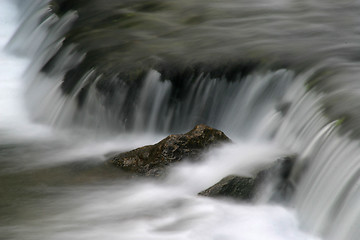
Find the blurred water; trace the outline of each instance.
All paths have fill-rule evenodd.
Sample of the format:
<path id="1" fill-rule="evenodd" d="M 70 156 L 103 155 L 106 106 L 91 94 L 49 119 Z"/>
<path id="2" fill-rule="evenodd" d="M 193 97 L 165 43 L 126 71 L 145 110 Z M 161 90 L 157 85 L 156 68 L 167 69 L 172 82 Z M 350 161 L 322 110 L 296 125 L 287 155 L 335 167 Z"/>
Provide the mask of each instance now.
<path id="1" fill-rule="evenodd" d="M 358 129 L 360 89 L 358 64 L 359 34 L 358 1 L 300 1 L 292 0 L 227 2 L 209 1 L 206 7 L 189 8 L 193 1 L 177 3 L 185 15 L 201 12 L 211 19 L 197 26 L 180 29 L 179 40 L 197 45 L 202 36 L 210 41 L 200 44 L 207 54 L 241 55 L 261 61 L 265 68 L 229 82 L 223 79 L 200 76 L 184 87 L 184 100 L 174 102 L 169 96 L 174 87 L 170 81 L 161 81 L 158 72 L 150 70 L 140 90 L 139 100 L 133 110 L 132 131 L 124 134 L 125 124 L 117 119 L 126 103 L 127 88 L 120 90 L 114 98 L 118 111 L 114 114 L 107 110 L 93 84 L 81 110 L 77 108 L 76 97 L 84 86 L 95 76 L 95 83 L 101 78 L 94 69 L 86 73 L 70 96 L 63 95 L 60 89 L 64 69 L 81 61 L 84 56 L 73 52 L 74 46 L 68 47 L 60 58 L 63 63 L 54 70 L 54 76 L 45 76 L 37 71 L 63 44 L 61 36 L 77 16 L 77 12 L 69 12 L 61 19 L 49 13 L 44 1 L 37 1 L 42 7 L 18 1 L 23 16 L 17 16 L 18 10 L 10 0 L 0 0 L 0 48 L 10 50 L 15 56 L 1 50 L 0 58 L 0 239 L 236 239 L 247 240 L 318 239 L 315 235 L 332 240 L 357 240 L 360 209 L 357 202 L 359 195 L 359 142 L 353 139 Z M 127 150 L 157 142 L 168 133 L 188 130 L 201 121 L 225 131 L 235 142 L 208 153 L 203 162 L 195 164 L 183 163 L 171 168 L 169 176 L 161 181 L 128 179 L 116 169 L 104 164 L 107 153 Z M 299 185 L 294 200 L 289 207 L 269 205 L 266 201 L 253 204 L 214 200 L 196 196 L 198 192 L 210 186 L 229 174 L 252 176 L 255 170 L 274 161 L 279 157 L 296 152 L 299 157 L 291 179 Z M 268 62 L 278 63 L 280 67 L 267 69 Z M 198 53 L 197 49 L 185 56 L 194 58 Z M 39 26 L 37 20 L 46 14 L 47 18 Z M 316 78 L 319 69 L 327 73 Z M 15 31 L 22 20 L 21 28 Z"/>
<path id="2" fill-rule="evenodd" d="M 22 75 L 29 61 L 0 51 L 0 110 L 1 114 L 0 123 L 0 223 L 1 239 L 167 239 L 315 239 L 304 234 L 299 228 L 293 211 L 279 206 L 261 205 L 257 206 L 200 198 L 196 194 L 229 173 L 241 173 L 250 175 L 257 165 L 269 163 L 285 152 L 267 144 L 250 144 L 241 142 L 218 150 L 210 155 L 205 162 L 197 165 L 184 164 L 173 169 L 172 177 L 162 182 L 128 180 L 122 179 L 118 171 L 103 165 L 104 154 L 113 151 L 122 151 L 158 141 L 162 136 L 151 134 L 123 134 L 119 136 L 94 136 L 90 133 L 52 129 L 48 126 L 34 123 L 27 112 L 24 97 L 26 83 Z M 0 22 L 1 34 L 0 41 L 2 49 L 15 31 L 18 20 L 15 7 L 8 1 L 2 0 L 0 4 Z"/>

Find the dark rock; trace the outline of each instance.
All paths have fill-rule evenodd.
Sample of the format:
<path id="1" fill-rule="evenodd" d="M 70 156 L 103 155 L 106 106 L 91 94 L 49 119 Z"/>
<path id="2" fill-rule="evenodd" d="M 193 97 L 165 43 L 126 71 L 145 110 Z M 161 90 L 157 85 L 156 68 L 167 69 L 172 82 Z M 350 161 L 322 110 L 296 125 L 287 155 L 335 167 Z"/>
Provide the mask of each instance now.
<path id="1" fill-rule="evenodd" d="M 258 172 L 256 176 L 257 180 L 261 182 L 262 182 L 268 179 L 268 178 L 272 178 L 277 177 L 281 179 L 285 179 L 289 178 L 293 165 L 294 165 L 295 157 L 291 156 L 287 156 L 277 160 L 269 167 Z"/>
<path id="2" fill-rule="evenodd" d="M 116 166 L 121 168 L 124 170 L 136 173 L 140 175 L 149 176 L 158 176 L 163 175 L 166 166 L 172 163 L 181 161 L 182 159 L 198 160 L 201 154 L 210 147 L 216 146 L 221 143 L 230 142 L 230 140 L 223 132 L 204 125 L 197 125 L 196 127 L 186 134 L 181 134 L 171 135 L 156 144 L 142 147 L 128 152 L 121 153 L 107 160 Z"/>
<path id="3" fill-rule="evenodd" d="M 219 182 L 213 186 L 199 193 L 199 195 L 205 196 L 216 197 L 228 197 L 236 199 L 246 200 L 250 200 L 253 196 L 255 184 L 254 178 L 243 177 L 231 175 L 224 178 Z"/>
<path id="4" fill-rule="evenodd" d="M 211 187 L 199 193 L 199 195 L 211 197 L 226 197 L 241 200 L 253 200 L 259 198 L 264 190 L 265 188 L 269 194 L 268 200 L 272 202 L 281 202 L 288 201 L 291 197 L 294 191 L 294 187 L 290 180 L 290 176 L 295 160 L 295 156 L 290 156 L 279 159 L 271 166 L 258 172 L 255 177 L 252 178 L 232 175 L 226 177 Z"/>
<path id="5" fill-rule="evenodd" d="M 282 102 L 278 104 L 277 103 L 276 110 L 281 113 L 282 116 L 285 116 L 290 108 L 291 106 L 291 102 Z"/>
<path id="6" fill-rule="evenodd" d="M 296 156 L 288 156 L 277 160 L 273 165 L 266 169 L 262 170 L 257 174 L 255 178 L 256 194 L 259 195 L 261 194 L 262 190 L 267 189 L 269 194 L 268 200 L 272 202 L 282 202 L 290 200 L 293 194 L 294 190 L 294 186 L 290 178 L 291 173 L 295 162 Z"/>

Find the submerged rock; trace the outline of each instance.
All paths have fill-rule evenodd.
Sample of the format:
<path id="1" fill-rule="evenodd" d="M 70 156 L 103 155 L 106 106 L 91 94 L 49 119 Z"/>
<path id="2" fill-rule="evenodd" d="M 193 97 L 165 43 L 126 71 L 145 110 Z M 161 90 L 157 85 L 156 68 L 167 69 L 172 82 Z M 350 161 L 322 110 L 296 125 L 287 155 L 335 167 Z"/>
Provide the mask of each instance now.
<path id="1" fill-rule="evenodd" d="M 170 135 L 158 143 L 153 145 L 146 146 L 127 152 L 121 153 L 107 160 L 116 166 L 122 168 L 123 170 L 133 172 L 140 175 L 149 176 L 159 176 L 163 174 L 166 166 L 170 165 L 171 163 L 178 162 L 184 159 L 197 160 L 199 159 L 201 154 L 209 148 L 226 142 L 230 142 L 230 140 L 223 132 L 201 124 L 196 126 L 196 127 L 187 133 L 183 134 Z"/>
<path id="2" fill-rule="evenodd" d="M 214 185 L 198 194 L 202 196 L 231 198 L 239 200 L 253 200 L 259 197 L 261 191 L 266 190 L 268 195 L 268 200 L 276 202 L 285 201 L 290 199 L 293 193 L 294 189 L 293 185 L 289 179 L 292 168 L 296 157 L 286 157 L 279 159 L 271 166 L 258 172 L 255 177 L 246 177 L 231 175 L 224 178 Z"/>

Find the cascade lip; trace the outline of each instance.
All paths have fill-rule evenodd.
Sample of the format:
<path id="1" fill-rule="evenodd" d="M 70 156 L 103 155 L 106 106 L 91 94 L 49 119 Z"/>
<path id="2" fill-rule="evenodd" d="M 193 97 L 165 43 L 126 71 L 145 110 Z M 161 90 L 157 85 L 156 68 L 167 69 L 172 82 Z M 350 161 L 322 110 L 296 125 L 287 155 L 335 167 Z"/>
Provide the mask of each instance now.
<path id="1" fill-rule="evenodd" d="M 227 0 L 220 5 L 217 1 L 177 1 L 153 0 L 119 1 L 81 0 L 76 1 L 62 0 L 52 0 L 49 5 L 53 12 L 62 17 L 69 11 L 75 10 L 78 14 L 78 18 L 64 35 L 65 39 L 59 51 L 43 68 L 44 72 L 50 72 L 50 65 L 55 64 L 59 54 L 72 44 L 76 44 L 76 51 L 86 54 L 84 60 L 65 76 L 63 91 L 69 93 L 77 81 L 94 67 L 99 74 L 103 74 L 109 78 L 116 76 L 123 81 L 136 81 L 143 73 L 153 69 L 161 73 L 164 78 L 170 80 L 190 75 L 196 75 L 200 72 L 215 77 L 225 77 L 231 80 L 237 74 L 245 75 L 259 66 L 269 69 L 289 68 L 301 71 L 331 56 L 356 57 L 354 51 L 360 42 L 351 30 L 351 26 L 344 26 L 344 37 L 349 38 L 350 45 L 344 46 L 342 40 L 333 36 L 339 22 L 332 20 L 332 13 L 340 9 L 348 14 L 350 19 L 354 14 L 354 9 L 346 5 L 336 4 L 334 6 L 305 4 L 300 6 L 296 5 L 289 6 L 260 4 L 256 1 L 240 4 L 236 1 Z M 318 22 L 318 12 L 322 13 L 322 18 L 329 26 Z"/>
<path id="2" fill-rule="evenodd" d="M 360 113 L 357 106 L 342 107 L 337 99 L 354 102 L 360 102 L 360 97 L 345 93 L 333 94 L 333 92 L 345 87 L 331 83 L 342 82 L 342 77 L 337 77 L 339 72 L 354 71 L 354 66 L 346 66 L 357 64 L 358 60 L 357 51 L 360 47 L 360 39 L 352 23 L 360 5 L 349 5 L 338 3 L 330 5 L 325 3 L 294 5 L 271 5 L 261 4 L 256 1 L 241 4 L 233 0 L 227 0 L 220 5 L 215 1 L 202 0 L 174 2 L 162 0 L 109 1 L 93 0 L 52 0 L 49 4 L 51 11 L 61 17 L 70 11 L 76 11 L 78 17 L 64 34 L 65 39 L 59 50 L 44 65 L 41 71 L 51 75 L 53 70 L 63 60 L 62 53 L 75 46 L 73 50 L 84 56 L 80 62 L 67 69 L 62 84 L 63 93 L 71 94 L 78 83 L 88 72 L 95 71 L 95 76 L 89 81 L 96 81 L 97 90 L 105 96 L 109 96 L 117 89 L 125 84 L 138 90 L 145 75 L 152 70 L 159 72 L 162 80 L 169 80 L 179 90 L 185 82 L 190 82 L 201 76 L 237 81 L 253 72 L 283 69 L 290 69 L 298 75 L 320 65 L 325 65 L 325 71 L 320 71 L 322 82 L 309 81 L 305 87 L 318 92 L 326 92 L 329 96 L 324 100 L 322 108 L 329 121 L 338 121 L 342 133 L 352 132 L 350 136 L 357 139 L 360 135 L 360 128 L 357 123 Z M 83 87 L 77 97 L 80 108 L 87 93 L 89 84 Z M 333 18 L 334 14 L 341 11 L 346 17 L 340 22 Z"/>

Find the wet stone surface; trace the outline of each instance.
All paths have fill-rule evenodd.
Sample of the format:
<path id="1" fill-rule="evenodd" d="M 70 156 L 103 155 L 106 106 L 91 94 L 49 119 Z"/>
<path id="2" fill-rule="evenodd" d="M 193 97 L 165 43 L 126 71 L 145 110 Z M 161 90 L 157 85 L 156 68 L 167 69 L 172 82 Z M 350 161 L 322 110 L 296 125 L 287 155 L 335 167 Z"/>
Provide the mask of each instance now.
<path id="1" fill-rule="evenodd" d="M 170 135 L 158 143 L 153 145 L 146 146 L 127 152 L 121 153 L 109 159 L 108 161 L 121 169 L 141 175 L 146 176 L 159 176 L 164 175 L 165 167 L 173 163 L 183 161 L 181 160 L 188 159 L 194 161 L 199 160 L 202 153 L 210 148 L 220 144 L 230 142 L 230 140 L 223 132 L 204 125 L 197 125 L 196 127 L 187 133 L 183 134 Z"/>

